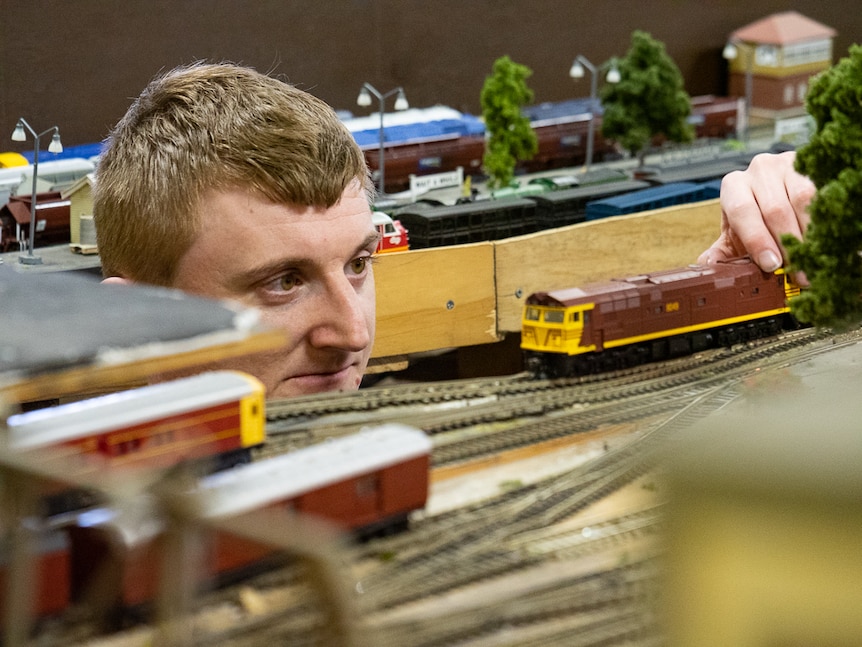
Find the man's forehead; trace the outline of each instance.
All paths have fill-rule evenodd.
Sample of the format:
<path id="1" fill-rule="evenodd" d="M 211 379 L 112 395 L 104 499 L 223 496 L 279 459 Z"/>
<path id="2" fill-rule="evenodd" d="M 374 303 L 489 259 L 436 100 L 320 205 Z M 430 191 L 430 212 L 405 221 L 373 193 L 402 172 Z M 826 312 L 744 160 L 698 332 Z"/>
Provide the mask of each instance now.
<path id="1" fill-rule="evenodd" d="M 181 261 L 181 266 L 192 272 L 210 271 L 222 275 L 267 278 L 259 275 L 295 266 L 349 262 L 354 254 L 375 245 L 378 235 L 365 194 L 358 190 L 345 193 L 337 204 L 329 208 L 299 207 L 274 203 L 247 190 L 222 190 L 208 193 L 201 203 L 200 230 Z"/>

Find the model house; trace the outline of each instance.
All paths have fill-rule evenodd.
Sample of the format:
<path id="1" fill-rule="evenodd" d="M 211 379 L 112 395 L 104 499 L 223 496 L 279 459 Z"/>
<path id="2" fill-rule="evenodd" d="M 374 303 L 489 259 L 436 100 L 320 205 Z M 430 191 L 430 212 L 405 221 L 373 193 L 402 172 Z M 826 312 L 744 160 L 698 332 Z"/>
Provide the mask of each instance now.
<path id="1" fill-rule="evenodd" d="M 728 91 L 730 95 L 745 97 L 752 111 L 770 117 L 777 117 L 785 113 L 802 112 L 811 77 L 831 66 L 833 61 L 833 41 L 836 31 L 793 10 L 774 14 L 738 29 L 730 35 L 724 55 L 729 62 Z"/>

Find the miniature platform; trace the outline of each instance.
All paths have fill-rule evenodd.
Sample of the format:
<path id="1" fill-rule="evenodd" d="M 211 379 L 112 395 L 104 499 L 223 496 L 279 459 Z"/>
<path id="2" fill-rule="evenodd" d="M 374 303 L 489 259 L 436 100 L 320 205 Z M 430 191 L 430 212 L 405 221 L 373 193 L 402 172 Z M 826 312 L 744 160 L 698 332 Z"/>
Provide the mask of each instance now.
<path id="1" fill-rule="evenodd" d="M 159 372 L 184 368 L 233 356 L 274 348 L 284 342 L 281 334 L 259 326 L 257 312 L 215 301 L 188 296 L 177 291 L 141 286 L 102 285 L 94 278 L 67 272 L 25 274 L 0 265 L 0 324 L 4 333 L 0 337 L 0 400 L 19 402 L 48 399 L 145 382 L 147 377 Z"/>
<path id="2" fill-rule="evenodd" d="M 20 273 L 33 274 L 67 271 L 88 273 L 97 276 L 101 275 L 99 254 L 89 253 L 74 253 L 69 243 L 45 247 L 37 247 L 34 251 L 34 255 L 40 257 L 43 262 L 33 265 L 26 265 L 19 262 L 19 257 L 27 252 L 14 251 L 0 254 L 0 268 L 6 268 Z"/>

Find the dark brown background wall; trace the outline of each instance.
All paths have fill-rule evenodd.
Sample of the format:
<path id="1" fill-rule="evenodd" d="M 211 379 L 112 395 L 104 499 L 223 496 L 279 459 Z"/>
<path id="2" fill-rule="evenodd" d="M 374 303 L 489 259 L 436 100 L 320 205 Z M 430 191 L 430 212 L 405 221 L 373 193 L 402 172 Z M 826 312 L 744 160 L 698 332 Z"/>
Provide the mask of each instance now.
<path id="1" fill-rule="evenodd" d="M 719 54 L 730 31 L 777 11 L 794 9 L 837 30 L 836 58 L 845 55 L 850 44 L 862 41 L 862 15 L 855 0 L 802 0 L 792 3 L 768 0 L 429 0 L 153 0 L 130 2 L 113 0 L 0 0 L 0 151 L 32 149 L 9 140 L 17 118 L 23 116 L 39 131 L 58 124 L 66 146 L 101 140 L 150 78 L 160 70 L 200 59 L 228 59 L 276 73 L 338 107 L 362 116 L 370 111 L 354 105 L 359 88 L 365 80 L 384 92 L 401 84 L 414 108 L 441 103 L 478 115 L 480 88 L 495 59 L 505 54 L 534 70 L 530 81 L 537 103 L 589 95 L 589 80 L 573 83 L 567 72 L 575 55 L 581 53 L 596 64 L 627 51 L 633 29 L 644 29 L 663 42 L 682 71 L 689 94 L 724 93 L 725 65 Z"/>

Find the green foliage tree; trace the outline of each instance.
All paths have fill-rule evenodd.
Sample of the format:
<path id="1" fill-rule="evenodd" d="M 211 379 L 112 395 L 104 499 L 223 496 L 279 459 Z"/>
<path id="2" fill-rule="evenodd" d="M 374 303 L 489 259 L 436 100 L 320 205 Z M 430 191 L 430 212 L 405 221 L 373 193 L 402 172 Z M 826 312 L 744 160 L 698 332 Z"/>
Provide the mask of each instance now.
<path id="1" fill-rule="evenodd" d="M 655 40 L 646 32 L 635 30 L 632 35 L 630 51 L 618 63 L 621 78 L 618 83 L 604 85 L 600 94 L 603 106 L 602 133 L 605 138 L 616 141 L 638 158 L 643 166 L 646 149 L 654 137 L 662 135 L 669 140 L 677 142 L 692 141 L 695 130 L 686 120 L 691 111 L 690 97 L 683 88 L 683 78 L 677 66 L 666 52 L 663 44 Z"/>
<path id="2" fill-rule="evenodd" d="M 489 178 L 489 188 L 505 187 L 513 180 L 515 166 L 519 160 L 530 159 L 538 149 L 537 137 L 531 126 L 528 118 L 523 115 L 521 107 L 532 102 L 534 94 L 525 81 L 533 73 L 528 67 L 514 62 L 506 55 L 494 61 L 491 75 L 485 79 L 480 98 L 486 130 L 486 145 L 483 160 L 484 169 Z"/>
<path id="3" fill-rule="evenodd" d="M 811 178 L 817 190 L 809 208 L 810 222 L 803 242 L 789 235 L 783 239 L 793 270 L 804 272 L 811 287 L 791 303 L 792 312 L 799 320 L 822 326 L 844 327 L 862 319 L 862 263 L 859 258 L 862 247 L 862 45 L 852 45 L 848 56 L 813 79 L 806 100 L 806 108 L 815 121 L 815 131 L 809 142 L 797 151 L 796 170 Z"/>

